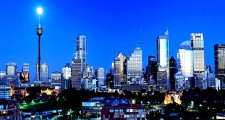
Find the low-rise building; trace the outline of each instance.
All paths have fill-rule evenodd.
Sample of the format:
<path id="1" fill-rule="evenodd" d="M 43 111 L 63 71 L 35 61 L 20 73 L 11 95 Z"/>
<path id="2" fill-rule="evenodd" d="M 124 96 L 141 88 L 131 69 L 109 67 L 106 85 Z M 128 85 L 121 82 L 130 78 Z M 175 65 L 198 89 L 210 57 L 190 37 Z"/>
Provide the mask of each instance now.
<path id="1" fill-rule="evenodd" d="M 21 119 L 19 104 L 19 103 L 13 100 L 0 99 L 0 119 L 3 120 L 7 120 L 5 119 L 10 120 L 17 120 Z"/>
<path id="2" fill-rule="evenodd" d="M 109 104 L 105 105 L 102 109 L 102 120 L 146 120 L 146 114 L 147 112 L 145 111 L 145 107 L 140 105 L 134 104 L 124 104 L 112 105 Z"/>

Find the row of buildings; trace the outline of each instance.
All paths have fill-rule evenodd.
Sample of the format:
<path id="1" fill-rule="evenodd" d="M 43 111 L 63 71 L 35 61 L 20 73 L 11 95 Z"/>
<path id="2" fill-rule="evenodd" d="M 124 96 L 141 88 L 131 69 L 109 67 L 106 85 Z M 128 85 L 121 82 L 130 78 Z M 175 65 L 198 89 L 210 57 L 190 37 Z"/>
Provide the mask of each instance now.
<path id="1" fill-rule="evenodd" d="M 148 64 L 145 70 L 143 69 L 142 58 L 142 51 L 141 44 L 137 45 L 129 56 L 122 53 L 119 53 L 115 58 L 110 69 L 110 73 L 105 74 L 104 68 L 99 68 L 94 70 L 92 66 L 87 66 L 86 59 L 86 36 L 82 35 L 78 35 L 76 38 L 76 55 L 74 59 L 72 59 L 72 66 L 68 63 L 62 68 L 62 72 L 58 71 L 52 72 L 50 78 L 49 75 L 48 66 L 45 62 L 40 64 L 40 80 L 38 73 L 38 63 L 37 66 L 36 75 L 34 83 L 34 86 L 43 86 L 62 90 L 70 88 L 95 90 L 106 91 L 114 89 L 130 90 L 131 86 L 138 90 L 142 88 L 148 89 L 152 87 L 156 90 L 162 91 L 177 90 L 188 89 L 198 87 L 201 89 L 205 89 L 208 87 L 213 87 L 217 89 L 225 88 L 224 82 L 225 76 L 225 44 L 218 44 L 214 45 L 215 74 L 211 71 L 211 66 L 205 64 L 204 45 L 203 33 L 191 33 L 190 40 L 185 41 L 178 46 L 177 55 L 177 60 L 173 57 L 169 57 L 169 35 L 167 30 L 163 35 L 157 37 L 157 56 L 148 56 Z M 22 71 L 18 73 L 16 63 L 6 63 L 6 71 L 0 71 L 0 78 L 1 82 L 10 85 L 10 83 L 17 87 L 25 87 L 30 86 L 29 64 L 24 62 Z"/>

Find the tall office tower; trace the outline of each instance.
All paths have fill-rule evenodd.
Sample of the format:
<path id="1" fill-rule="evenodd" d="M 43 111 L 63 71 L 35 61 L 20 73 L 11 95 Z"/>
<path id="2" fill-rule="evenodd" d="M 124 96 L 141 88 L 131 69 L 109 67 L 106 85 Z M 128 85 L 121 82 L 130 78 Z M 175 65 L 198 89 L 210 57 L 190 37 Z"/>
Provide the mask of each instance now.
<path id="1" fill-rule="evenodd" d="M 86 36 L 82 35 L 78 35 L 76 38 L 76 55 L 77 59 L 81 59 L 82 68 L 81 72 L 82 71 L 86 68 Z"/>
<path id="2" fill-rule="evenodd" d="M 126 83 L 126 56 L 121 53 L 119 53 L 114 60 L 114 65 L 113 63 L 114 67 L 114 86 L 117 87 L 121 87 L 122 84 Z"/>
<path id="3" fill-rule="evenodd" d="M 36 80 L 35 78 L 36 82 L 43 83 L 48 83 L 49 81 L 49 72 L 47 63 L 41 63 L 40 70 L 40 78 L 39 80 L 38 70 L 36 70 Z M 38 69 L 38 66 L 35 68 Z"/>
<path id="4" fill-rule="evenodd" d="M 155 60 L 156 62 L 156 60 L 155 56 L 148 56 L 148 65 L 146 67 L 146 74 L 145 72 L 146 79 L 150 80 L 152 78 L 151 73 L 151 65 Z"/>
<path id="5" fill-rule="evenodd" d="M 169 69 L 170 73 L 170 90 L 173 91 L 175 90 L 175 77 L 174 76 L 177 72 L 177 64 L 175 59 L 173 58 L 175 57 L 171 57 L 169 61 L 169 65 L 170 71 Z"/>
<path id="6" fill-rule="evenodd" d="M 170 85 L 169 84 L 169 40 L 168 29 L 164 34 L 164 35 L 158 37 L 157 42 L 157 53 L 158 67 L 158 71 L 166 71 L 167 77 L 165 81 L 167 82 L 163 84 L 166 84 L 163 89 L 169 90 Z M 160 86 L 159 84 L 158 86 Z"/>
<path id="7" fill-rule="evenodd" d="M 105 78 L 105 73 L 104 75 L 105 71 L 104 73 L 104 68 L 98 68 L 96 71 L 96 77 L 98 81 L 98 87 L 101 88 L 99 87 L 104 86 Z"/>
<path id="8" fill-rule="evenodd" d="M 81 88 L 81 84 L 82 72 L 82 66 L 81 59 L 77 59 L 77 56 L 76 58 L 72 60 L 72 79 L 71 80 L 72 88 L 74 88 L 78 90 L 82 89 Z"/>
<path id="9" fill-rule="evenodd" d="M 61 72 L 55 71 L 57 72 L 52 72 L 51 77 L 51 88 L 60 89 L 61 85 L 61 81 L 62 75 L 61 77 Z"/>
<path id="10" fill-rule="evenodd" d="M 143 77 L 142 62 L 142 51 L 141 47 L 136 47 L 131 54 L 127 59 L 127 83 L 131 83 L 130 84 L 134 83 L 139 84 L 141 81 Z"/>
<path id="11" fill-rule="evenodd" d="M 194 74 L 194 64 L 193 51 L 191 45 L 191 41 L 189 40 L 187 41 L 186 41 L 180 44 L 178 48 L 177 58 L 178 60 L 178 70 L 183 76 L 185 80 L 184 83 L 185 81 L 185 86 L 186 88 L 190 88 L 191 86 L 191 81 Z"/>
<path id="12" fill-rule="evenodd" d="M 83 73 L 83 77 L 81 78 L 93 78 L 94 74 L 93 76 L 94 71 L 93 66 L 88 66 L 84 69 Z"/>
<path id="13" fill-rule="evenodd" d="M 6 75 L 17 75 L 17 67 L 16 63 L 9 62 L 11 63 L 6 63 Z"/>
<path id="14" fill-rule="evenodd" d="M 205 72 L 204 74 L 205 69 L 204 52 L 204 43 L 203 34 L 201 33 L 191 33 L 191 46 L 193 51 L 194 65 L 194 76 L 198 78 L 196 79 L 195 83 L 195 87 L 197 87 L 202 88 L 203 87 Z"/>
<path id="15" fill-rule="evenodd" d="M 20 80 L 21 86 L 26 87 L 28 87 L 30 82 L 30 78 L 29 67 L 29 63 L 24 63 L 23 66 L 22 71 L 19 76 Z"/>
<path id="16" fill-rule="evenodd" d="M 193 77 L 193 72 L 194 68 L 192 67 L 194 67 L 193 58 L 193 52 L 191 46 L 191 41 L 186 41 L 182 43 L 181 43 L 179 47 L 178 48 L 177 59 L 178 57 L 178 68 L 180 72 L 181 70 L 181 74 L 182 73 L 184 77 Z"/>
<path id="17" fill-rule="evenodd" d="M 62 68 L 62 77 L 61 86 L 61 90 L 67 89 L 71 88 L 71 67 L 69 63 L 66 63 L 65 67 Z"/>
<path id="18" fill-rule="evenodd" d="M 219 79 L 220 81 L 221 79 L 221 89 L 225 89 L 225 44 L 215 44 L 214 47 L 214 54 L 215 70 L 215 77 Z"/>

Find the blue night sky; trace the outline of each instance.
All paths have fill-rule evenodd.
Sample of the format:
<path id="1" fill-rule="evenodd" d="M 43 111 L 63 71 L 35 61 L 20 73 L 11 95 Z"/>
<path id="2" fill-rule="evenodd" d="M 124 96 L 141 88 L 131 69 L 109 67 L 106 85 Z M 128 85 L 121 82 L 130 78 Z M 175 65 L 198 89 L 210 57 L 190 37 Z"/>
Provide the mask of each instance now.
<path id="1" fill-rule="evenodd" d="M 205 60 L 206 64 L 214 65 L 214 55 L 213 48 L 215 43 L 223 43 L 224 40 L 223 35 L 225 32 L 225 0 L 214 0 L 213 2 L 209 0 L 134 0 L 75 0 L 67 1 L 63 0 L 59 1 L 55 0 L 17 0 L 5 0 L 0 2 L 0 38 L 1 42 L 0 53 L 0 70 L 5 70 L 6 62 L 13 62 L 17 63 L 19 72 L 21 71 L 23 62 L 30 63 L 31 81 L 33 81 L 35 74 L 35 66 L 37 61 L 38 45 L 38 37 L 36 34 L 36 30 L 38 22 L 38 16 L 36 12 L 37 7 L 41 6 L 44 11 L 41 17 L 41 22 L 43 29 L 43 34 L 41 40 L 41 61 L 46 62 L 49 66 L 49 74 L 54 71 L 60 71 L 65 64 L 71 62 L 74 57 L 75 49 L 75 37 L 79 34 L 83 34 L 87 36 L 87 61 L 88 65 L 92 66 L 96 69 L 103 66 L 108 72 L 113 60 L 119 52 L 129 55 L 137 42 L 140 38 L 140 30 L 142 25 L 143 68 L 147 65 L 147 55 L 156 55 L 156 42 L 157 36 L 161 35 L 169 28 L 170 46 L 170 56 L 176 57 L 178 44 L 190 39 L 190 33 L 195 32 L 200 32 L 204 34 L 205 48 Z"/>

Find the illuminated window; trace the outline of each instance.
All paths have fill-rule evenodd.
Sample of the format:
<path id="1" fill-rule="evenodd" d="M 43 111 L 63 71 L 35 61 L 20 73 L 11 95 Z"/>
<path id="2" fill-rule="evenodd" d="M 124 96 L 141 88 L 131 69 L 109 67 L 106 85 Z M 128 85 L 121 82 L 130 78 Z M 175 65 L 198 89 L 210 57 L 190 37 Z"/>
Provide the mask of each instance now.
<path id="1" fill-rule="evenodd" d="M 113 113 L 114 111 L 114 109 L 110 109 L 110 113 Z"/>

